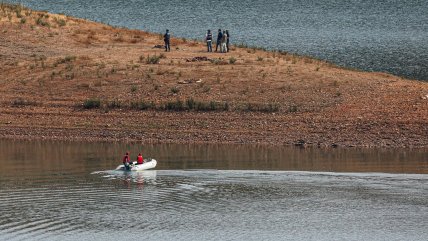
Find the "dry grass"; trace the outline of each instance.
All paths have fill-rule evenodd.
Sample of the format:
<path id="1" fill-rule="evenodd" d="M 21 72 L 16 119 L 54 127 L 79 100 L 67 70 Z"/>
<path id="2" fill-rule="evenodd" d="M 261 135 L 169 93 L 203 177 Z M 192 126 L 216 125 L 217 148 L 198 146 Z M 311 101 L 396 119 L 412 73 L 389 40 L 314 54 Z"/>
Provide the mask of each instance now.
<path id="1" fill-rule="evenodd" d="M 114 113 L 120 112 L 122 108 L 114 108 L 107 114 L 98 109 L 110 106 L 128 106 L 130 111 L 153 110 L 153 106 L 162 106 L 182 99 L 184 107 L 188 99 L 200 100 L 200 109 L 210 110 L 210 103 L 227 103 L 227 111 L 210 113 L 209 122 L 213 132 L 218 131 L 246 133 L 252 131 L 261 118 L 272 124 L 260 128 L 271 135 L 294 136 L 299 134 L 313 139 L 320 138 L 328 139 L 331 122 L 347 131 L 338 135 L 344 140 L 358 137 L 375 142 L 376 138 L 372 138 L 382 122 L 399 133 L 402 127 L 415 131 L 406 135 L 409 139 L 421 139 L 424 144 L 427 138 L 417 134 L 426 132 L 428 102 L 421 97 L 428 94 L 428 83 L 411 81 L 381 73 L 368 73 L 338 67 L 324 61 L 282 52 L 267 51 L 262 49 L 239 46 L 228 53 L 204 53 L 205 45 L 196 41 L 172 38 L 172 52 L 165 53 L 163 49 L 152 46 L 164 44 L 158 35 L 135 30 L 120 29 L 102 24 L 60 15 L 34 11 L 21 6 L 2 3 L 0 7 L 1 50 L 0 67 L 0 99 L 4 106 L 11 106 L 11 101 L 21 96 L 36 101 L 37 105 L 17 105 L 23 108 L 35 108 L 27 111 L 37 116 L 43 106 L 61 106 L 48 111 L 52 114 L 50 125 L 60 128 L 70 127 L 63 114 L 54 114 L 70 111 L 62 108 L 74 108 L 88 100 L 115 100 L 114 104 L 100 104 L 99 108 L 89 109 L 100 125 L 114 118 Z M 173 121 L 180 121 L 179 117 L 172 117 L 162 113 L 158 120 L 161 126 L 167 126 Z M 373 125 L 372 137 L 367 137 L 363 132 L 359 131 L 361 120 Z M 217 118 L 225 125 L 229 122 L 237 123 L 224 130 L 217 126 Z M 286 134 L 288 123 L 295 123 L 296 134 Z M 200 55 L 205 56 L 212 61 L 188 61 Z M 0 122 L 8 122 L 9 115 L 0 114 Z M 192 129 L 191 120 L 197 121 L 189 115 L 189 123 L 185 124 L 187 129 Z M 19 120 L 20 126 L 31 126 L 30 122 Z M 14 108 L 9 113 L 16 113 L 20 108 Z"/>

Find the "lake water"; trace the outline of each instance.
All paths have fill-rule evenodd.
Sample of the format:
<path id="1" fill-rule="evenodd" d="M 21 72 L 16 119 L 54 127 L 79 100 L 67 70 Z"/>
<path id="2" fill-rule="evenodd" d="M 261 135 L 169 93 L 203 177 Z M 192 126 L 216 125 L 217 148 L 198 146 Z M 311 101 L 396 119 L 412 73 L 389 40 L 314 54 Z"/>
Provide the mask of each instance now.
<path id="1" fill-rule="evenodd" d="M 120 26 L 157 32 L 163 32 L 168 27 L 174 36 L 202 39 L 207 29 L 215 30 L 219 28 L 230 30 L 232 43 L 244 43 L 274 49 L 278 49 L 325 59 L 341 65 L 371 71 L 382 71 L 421 80 L 428 80 L 428 0 L 320 0 L 316 1 L 306 0 L 244 0 L 236 1 L 219 0 L 215 1 L 205 0 L 172 0 L 168 1 L 152 0 L 89 0 L 8 0 L 7 2 L 21 3 L 33 8 L 80 17 Z"/>
<path id="2" fill-rule="evenodd" d="M 13 141 L 0 139 L 0 240 L 222 240 L 428 240 L 428 150 L 390 149 L 303 149 L 287 147 L 247 146 L 241 145 L 173 145 L 169 144 L 145 145 L 118 143 L 53 142 L 39 141 Z M 154 157 L 159 161 L 156 170 L 130 173 L 114 171 L 124 151 L 130 151 L 134 157 L 143 147 L 145 157 Z"/>

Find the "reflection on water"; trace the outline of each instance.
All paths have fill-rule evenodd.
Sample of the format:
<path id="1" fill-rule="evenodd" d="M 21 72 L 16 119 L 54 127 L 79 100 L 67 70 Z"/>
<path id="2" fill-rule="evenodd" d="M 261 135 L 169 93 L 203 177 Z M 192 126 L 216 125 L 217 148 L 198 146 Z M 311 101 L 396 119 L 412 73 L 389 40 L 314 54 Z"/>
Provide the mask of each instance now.
<path id="1" fill-rule="evenodd" d="M 113 170 L 117 165 L 124 149 L 136 155 L 141 147 L 137 145 L 113 143 L 35 142 L 0 140 L 0 240 L 219 240 L 428 240 L 428 174 L 399 174 L 375 173 L 371 171 L 426 173 L 426 150 L 327 150 L 240 146 L 144 145 L 144 153 L 156 158 L 160 165 L 154 170 L 139 172 L 126 172 Z"/>
<path id="2" fill-rule="evenodd" d="M 24 164 L 18 172 L 24 172 L 28 169 L 32 170 L 35 166 L 43 168 L 45 172 L 74 171 L 89 172 L 99 170 L 111 170 L 121 163 L 121 159 L 125 152 L 129 151 L 132 159 L 136 159 L 137 154 L 142 151 L 144 158 L 152 157 L 159 160 L 156 170 L 169 169 L 206 169 L 261 170 L 288 170 L 311 171 L 354 172 L 419 173 L 428 173 L 428 149 L 321 149 L 313 148 L 303 149 L 292 147 L 279 147 L 240 145 L 188 145 L 166 144 L 144 144 L 146 145 L 118 143 L 55 142 L 37 142 L 0 140 L 0 159 L 8 161 L 2 165 L 1 170 L 8 172 L 15 170 L 15 164 Z"/>

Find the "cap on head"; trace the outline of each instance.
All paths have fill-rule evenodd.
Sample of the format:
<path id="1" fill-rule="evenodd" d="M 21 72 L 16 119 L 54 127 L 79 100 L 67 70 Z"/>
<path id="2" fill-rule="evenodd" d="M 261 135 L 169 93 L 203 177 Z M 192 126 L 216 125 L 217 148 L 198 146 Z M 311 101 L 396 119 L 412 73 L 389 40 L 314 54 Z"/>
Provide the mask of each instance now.
<path id="1" fill-rule="evenodd" d="M 221 30 L 222 29 L 218 29 L 219 33 Z"/>
<path id="2" fill-rule="evenodd" d="M 166 32 L 169 32 L 169 29 L 166 29 Z"/>

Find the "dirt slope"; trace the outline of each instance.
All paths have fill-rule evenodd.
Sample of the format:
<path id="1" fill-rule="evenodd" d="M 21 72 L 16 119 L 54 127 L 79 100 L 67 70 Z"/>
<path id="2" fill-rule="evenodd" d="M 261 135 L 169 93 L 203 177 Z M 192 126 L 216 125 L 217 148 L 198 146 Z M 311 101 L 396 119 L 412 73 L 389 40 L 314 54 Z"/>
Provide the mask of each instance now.
<path id="1" fill-rule="evenodd" d="M 172 52 L 166 53 L 155 45 L 163 45 L 161 35 L 132 30 L 115 28 L 102 24 L 66 16 L 39 12 L 13 5 L 1 4 L 0 13 L 0 137 L 33 139 L 118 140 L 187 143 L 197 142 L 218 143 L 251 143 L 281 145 L 288 144 L 327 146 L 414 147 L 428 147 L 428 83 L 413 81 L 382 73 L 370 73 L 340 68 L 326 62 L 285 53 L 271 52 L 258 49 L 233 47 L 229 53 L 206 53 L 204 43 L 183 39 L 172 39 Z"/>

